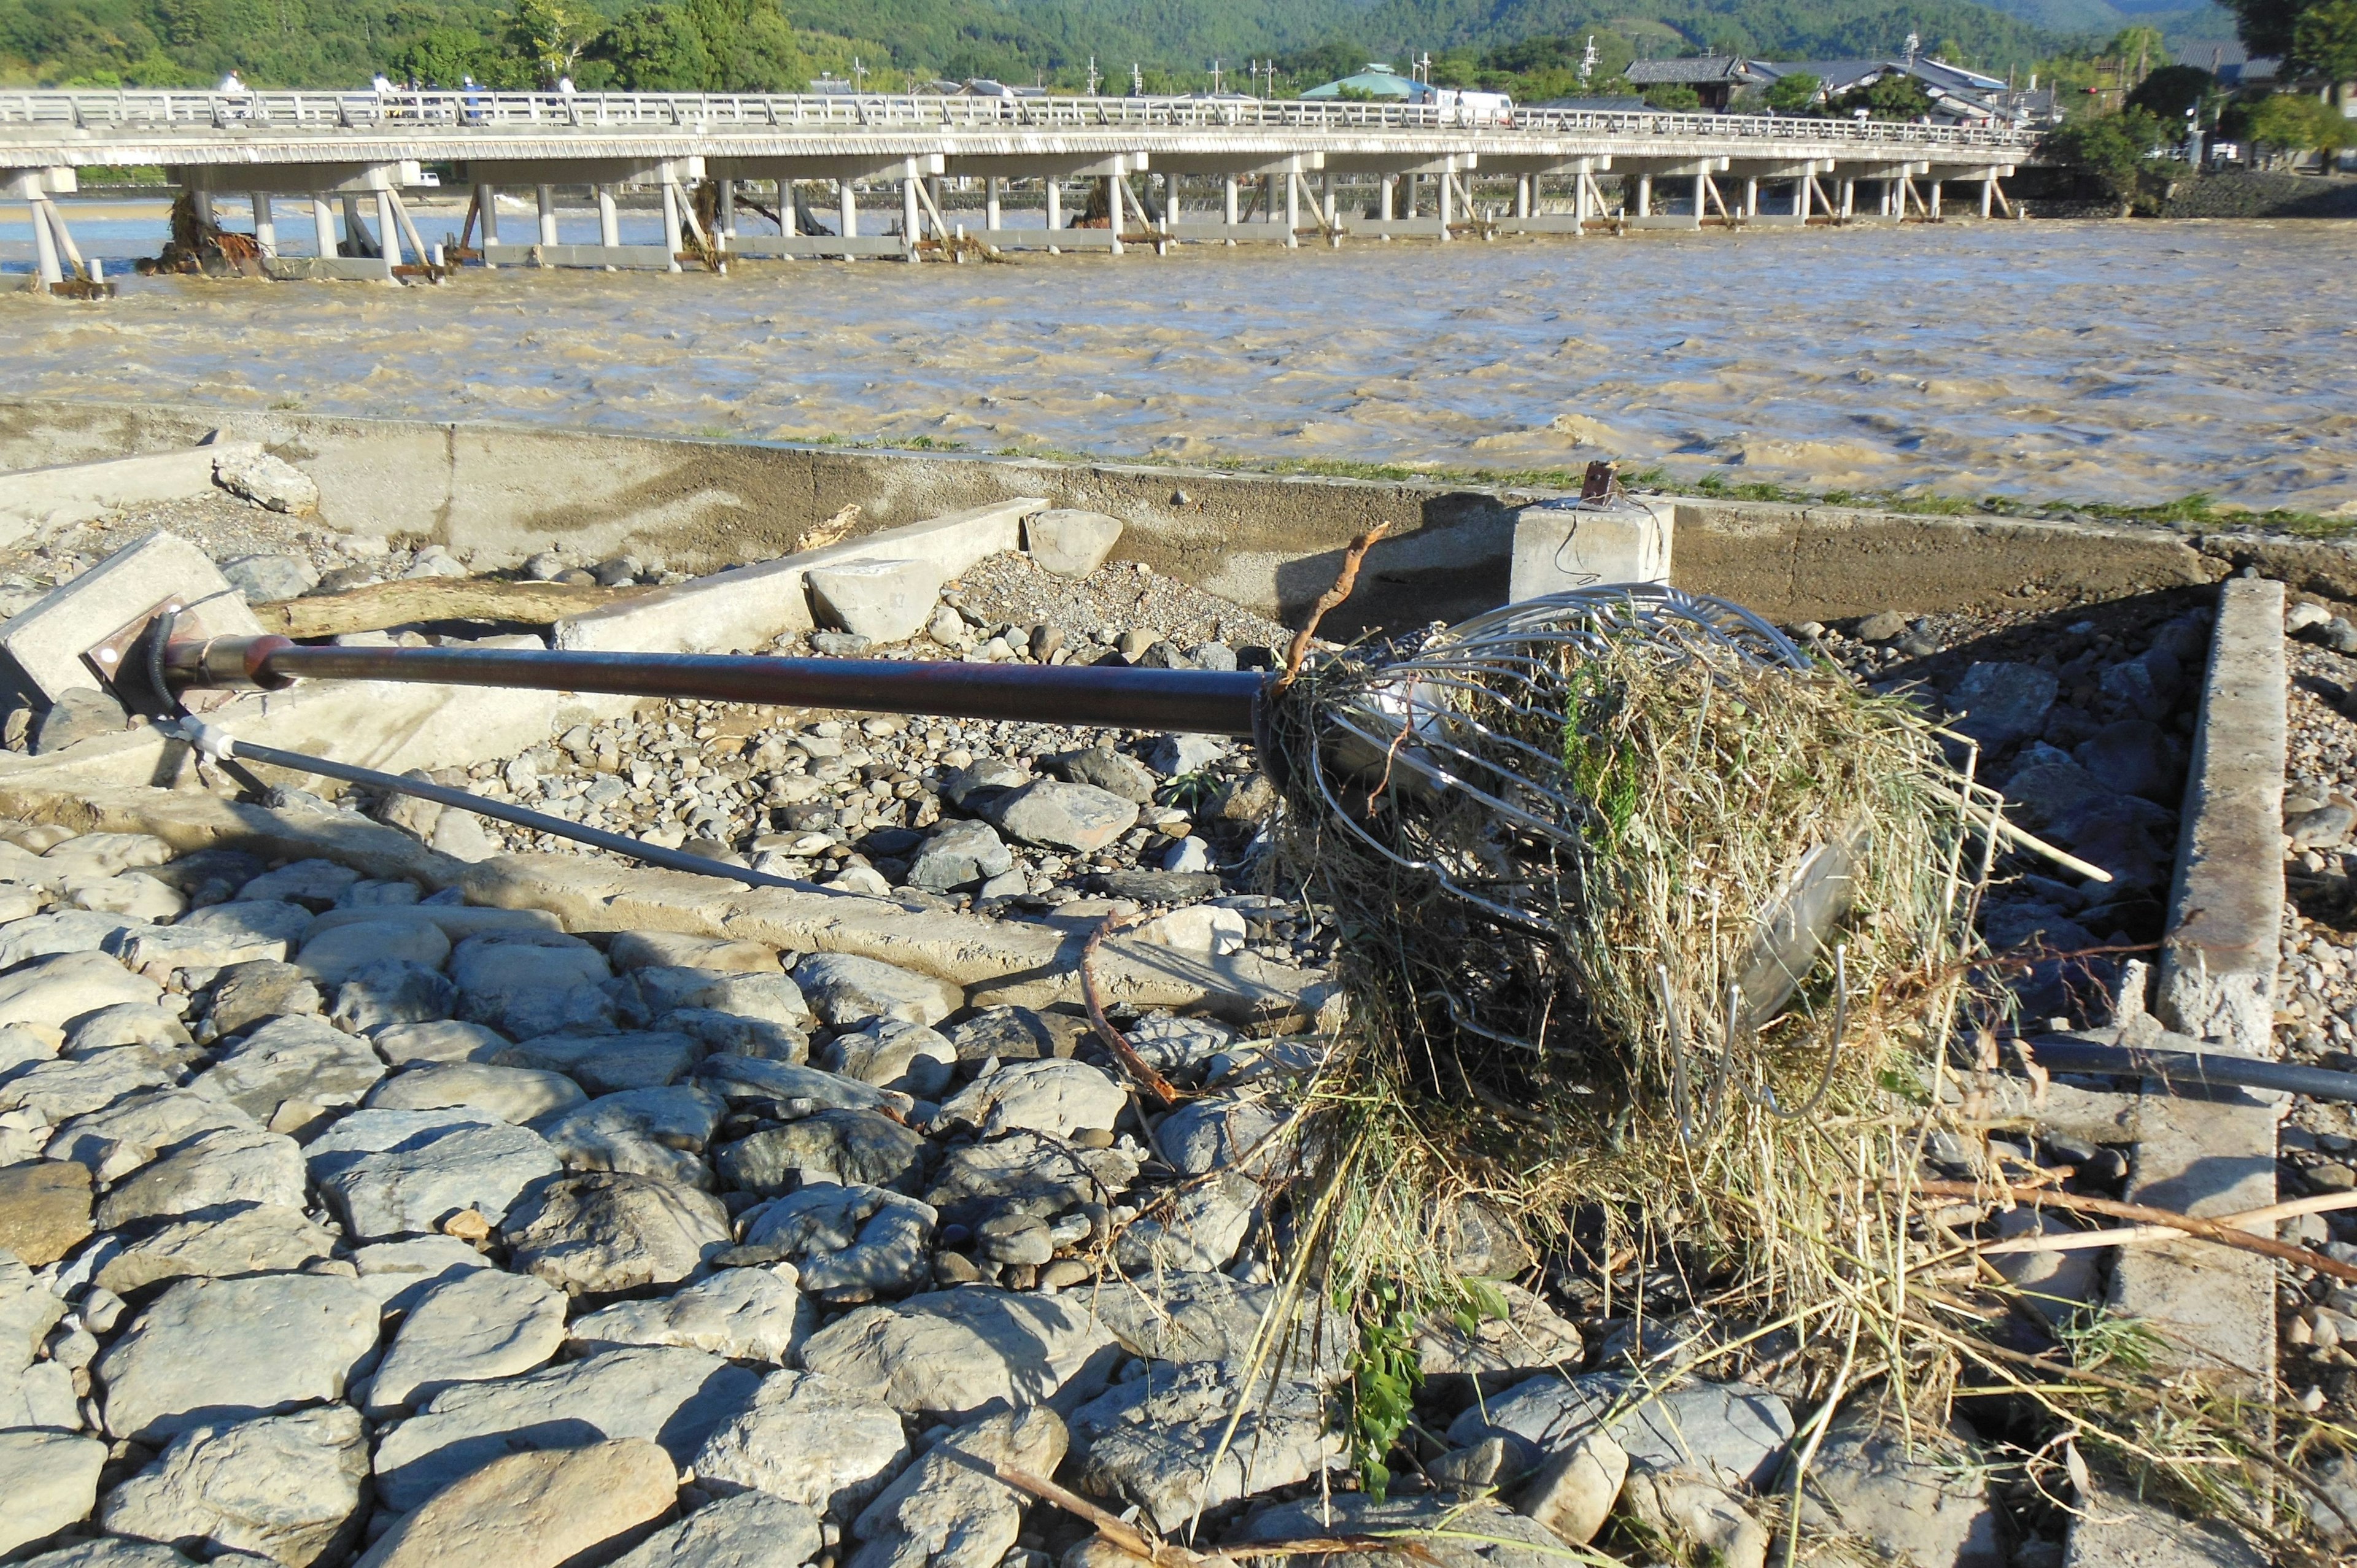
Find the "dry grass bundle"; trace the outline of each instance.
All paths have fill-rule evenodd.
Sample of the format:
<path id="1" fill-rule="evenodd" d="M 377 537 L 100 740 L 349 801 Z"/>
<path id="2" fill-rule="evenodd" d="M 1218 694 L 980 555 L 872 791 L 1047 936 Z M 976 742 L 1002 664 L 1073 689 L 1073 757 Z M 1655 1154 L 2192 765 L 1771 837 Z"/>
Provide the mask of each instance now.
<path id="1" fill-rule="evenodd" d="M 1959 1125 L 1939 1101 L 1943 1043 L 2003 1003 L 1975 994 L 1975 914 L 1993 863 L 1994 803 L 1977 807 L 1920 713 L 1807 662 L 1772 628 L 1716 602 L 1617 589 L 1512 608 L 1448 634 L 1403 664 L 1336 657 L 1308 666 L 1274 715 L 1269 740 L 1288 777 L 1280 875 L 1335 915 L 1351 1016 L 1312 1094 L 1316 1171 L 1295 1194 L 1302 1283 L 1356 1309 L 1361 1336 L 1356 1443 L 1370 1482 L 1406 1415 L 1410 1325 L 1469 1302 L 1453 1230 L 1495 1224 L 1602 1286 L 1606 1316 L 1691 1309 L 1717 1326 L 1706 1360 L 1723 1376 L 1774 1360 L 1826 1420 L 1850 1390 L 1937 1413 L 1961 1387 L 2006 1389 L 2127 1468 L 2251 1520 L 2264 1517 L 2257 1455 L 2236 1480 L 2218 1458 L 2249 1412 L 2157 1378 L 2077 1383 L 2072 1360 L 2027 1358 L 1998 1345 L 2007 1316 L 2029 1306 L 1912 1195 L 1929 1137 Z M 2158 1412 L 2190 1434 L 2173 1455 L 2150 1450 Z"/>

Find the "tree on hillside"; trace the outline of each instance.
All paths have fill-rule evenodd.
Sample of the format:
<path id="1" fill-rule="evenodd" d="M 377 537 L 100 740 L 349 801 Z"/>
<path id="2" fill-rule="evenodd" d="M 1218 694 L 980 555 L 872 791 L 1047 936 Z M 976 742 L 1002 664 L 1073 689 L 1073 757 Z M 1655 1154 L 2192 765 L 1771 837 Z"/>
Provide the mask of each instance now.
<path id="1" fill-rule="evenodd" d="M 490 85 L 498 85 L 510 61 L 485 36 L 470 29 L 447 25 L 429 28 L 401 51 L 393 63 L 394 75 L 425 87 L 457 88 L 468 77 Z"/>
<path id="2" fill-rule="evenodd" d="M 1794 73 L 1780 78 L 1767 88 L 1764 99 L 1770 107 L 1781 113 L 1793 114 L 1806 113 L 1814 105 L 1822 88 L 1821 78 L 1806 73 Z"/>
<path id="3" fill-rule="evenodd" d="M 553 88 L 559 79 L 570 75 L 591 33 L 583 16 L 562 0 L 517 0 L 507 23 L 507 45 L 537 87 Z"/>
<path id="4" fill-rule="evenodd" d="M 615 85 L 630 91 L 698 91 L 711 73 L 712 62 L 700 34 L 683 16 L 669 5 L 654 5 L 632 9 L 608 29 L 594 45 L 598 58 L 610 66 Z"/>

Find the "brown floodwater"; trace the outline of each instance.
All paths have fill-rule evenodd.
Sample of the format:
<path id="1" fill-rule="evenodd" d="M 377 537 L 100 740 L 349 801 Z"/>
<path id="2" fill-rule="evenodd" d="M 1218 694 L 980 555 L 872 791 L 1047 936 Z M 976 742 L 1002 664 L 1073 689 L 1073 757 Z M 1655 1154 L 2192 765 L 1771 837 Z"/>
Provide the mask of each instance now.
<path id="1" fill-rule="evenodd" d="M 2198 490 L 2237 503 L 2357 514 L 2357 224 L 2038 223 L 1450 244 L 1354 242 L 1340 252 L 1184 249 L 1168 258 L 1026 257 L 1010 265 L 747 263 L 729 276 L 468 271 L 442 288 L 135 279 L 102 306 L 0 296 L 7 395 L 500 421 L 784 440 L 929 441 L 1211 463 L 1225 456 L 1532 469 L 1609 456 L 1818 489 L 1925 487 L 1955 493 L 2155 503 Z M 85 247 L 125 258 L 142 246 L 130 226 L 94 225 Z M 26 247 L 0 230 L 0 261 Z"/>

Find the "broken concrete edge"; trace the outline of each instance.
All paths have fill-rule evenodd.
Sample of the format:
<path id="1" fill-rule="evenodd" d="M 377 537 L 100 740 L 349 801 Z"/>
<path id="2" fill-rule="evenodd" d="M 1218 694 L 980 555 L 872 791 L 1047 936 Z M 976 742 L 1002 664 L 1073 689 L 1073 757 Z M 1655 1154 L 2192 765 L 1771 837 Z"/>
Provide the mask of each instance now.
<path id="1" fill-rule="evenodd" d="M 117 551 L 102 563 L 59 585 L 0 625 L 0 681 L 41 707 L 59 703 L 70 690 L 99 690 L 107 679 L 91 662 L 92 648 L 170 605 L 179 613 L 175 634 L 191 639 L 257 635 L 263 628 L 244 600 L 204 551 L 175 534 L 158 530 Z M 199 447 L 199 455 L 223 449 Z"/>
<path id="2" fill-rule="evenodd" d="M 809 574 L 841 567 L 916 560 L 936 566 L 944 581 L 958 575 L 990 555 L 1018 549 L 1022 520 L 1049 507 L 1045 498 L 1019 497 L 864 535 L 846 542 L 722 572 L 655 591 L 555 624 L 554 642 L 557 649 L 676 652 L 759 649 L 783 633 L 811 629 L 817 622 L 808 589 Z"/>
<path id="3" fill-rule="evenodd" d="M 2234 578 L 2221 589 L 2181 815 L 2180 835 L 2154 1005 L 2155 1015 L 2166 1026 L 2242 1055 L 2274 1057 L 2274 993 L 2286 897 L 2281 825 L 2287 733 L 2283 584 L 2262 578 Z"/>
<path id="4" fill-rule="evenodd" d="M 223 457 L 255 456 L 263 449 L 257 441 L 233 441 L 181 446 L 157 451 L 0 473 L 0 539 L 12 540 L 32 525 L 86 521 L 119 506 L 200 496 L 213 489 L 215 464 Z"/>
<path id="5" fill-rule="evenodd" d="M 1117 517 L 1127 530 L 1119 553 L 1270 616 L 1299 615 L 1328 585 L 1347 541 L 1378 521 L 1391 527 L 1344 618 L 1415 625 L 1493 607 L 1506 590 L 1514 510 L 1566 492 L 1450 478 L 1380 479 L 976 453 L 899 452 L 808 444 L 581 432 L 507 423 L 376 420 L 272 411 L 0 400 L 0 465 L 27 465 L 184 445 L 219 428 L 303 467 L 320 485 L 322 523 L 350 532 L 440 542 L 493 566 L 555 548 L 589 559 L 618 553 L 660 554 L 688 570 L 710 571 L 786 553 L 804 531 L 856 501 L 867 531 L 1028 494 Z M 1936 614 L 1986 595 L 1990 574 L 2015 571 L 2063 596 L 2209 582 L 2248 564 L 2309 590 L 2357 599 L 2357 547 L 2255 530 L 1915 512 L 1694 496 L 1655 496 L 1676 514 L 1679 585 L 1742 601 L 1773 619 L 1830 621 L 1890 608 Z"/>
<path id="6" fill-rule="evenodd" d="M 210 847 L 240 848 L 272 859 L 324 857 L 373 877 L 412 880 L 434 891 L 456 887 L 479 907 L 545 911 L 575 934 L 652 929 L 760 941 L 785 950 L 837 952 L 875 959 L 957 984 L 972 1006 L 1071 1004 L 1082 1001 L 1079 966 L 1085 934 L 823 889 L 751 888 L 722 878 L 642 869 L 567 854 L 510 854 L 471 864 L 437 853 L 398 831 L 350 812 L 278 810 L 229 800 L 204 791 L 150 789 L 70 789 L 0 779 L 0 816 L 91 832 L 147 833 L 185 854 Z M 1336 992 L 1326 975 L 1246 957 L 1203 958 L 1116 937 L 1103 944 L 1094 970 L 1104 1004 L 1204 1013 L 1264 1034 L 1330 1024 Z"/>

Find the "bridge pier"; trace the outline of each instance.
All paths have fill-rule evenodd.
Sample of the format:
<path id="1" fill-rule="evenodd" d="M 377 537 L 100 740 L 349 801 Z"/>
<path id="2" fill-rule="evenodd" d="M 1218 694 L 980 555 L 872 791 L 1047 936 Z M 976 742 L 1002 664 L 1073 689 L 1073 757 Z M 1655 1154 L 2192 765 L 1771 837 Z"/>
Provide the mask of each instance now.
<path id="1" fill-rule="evenodd" d="M 536 183 L 535 189 L 538 243 L 542 248 L 554 247 L 559 242 L 553 185 L 546 183 Z M 547 265 L 544 260 L 539 264 Z"/>
<path id="2" fill-rule="evenodd" d="M 275 256 L 277 249 L 277 239 L 270 193 L 258 190 L 250 193 L 256 242 L 264 256 Z"/>
<path id="3" fill-rule="evenodd" d="M 479 182 L 473 186 L 473 198 L 478 218 L 482 263 L 487 270 L 495 270 L 500 263 L 491 256 L 491 248 L 500 242 L 495 186 Z"/>
<path id="4" fill-rule="evenodd" d="M 71 194 L 79 188 L 77 172 L 71 166 L 0 171 L 0 196 L 27 202 L 34 234 L 35 265 L 27 287 L 30 292 L 46 293 L 66 283 L 66 267 L 70 264 L 78 275 L 95 281 L 83 263 L 66 223 L 51 198 L 59 194 Z"/>

